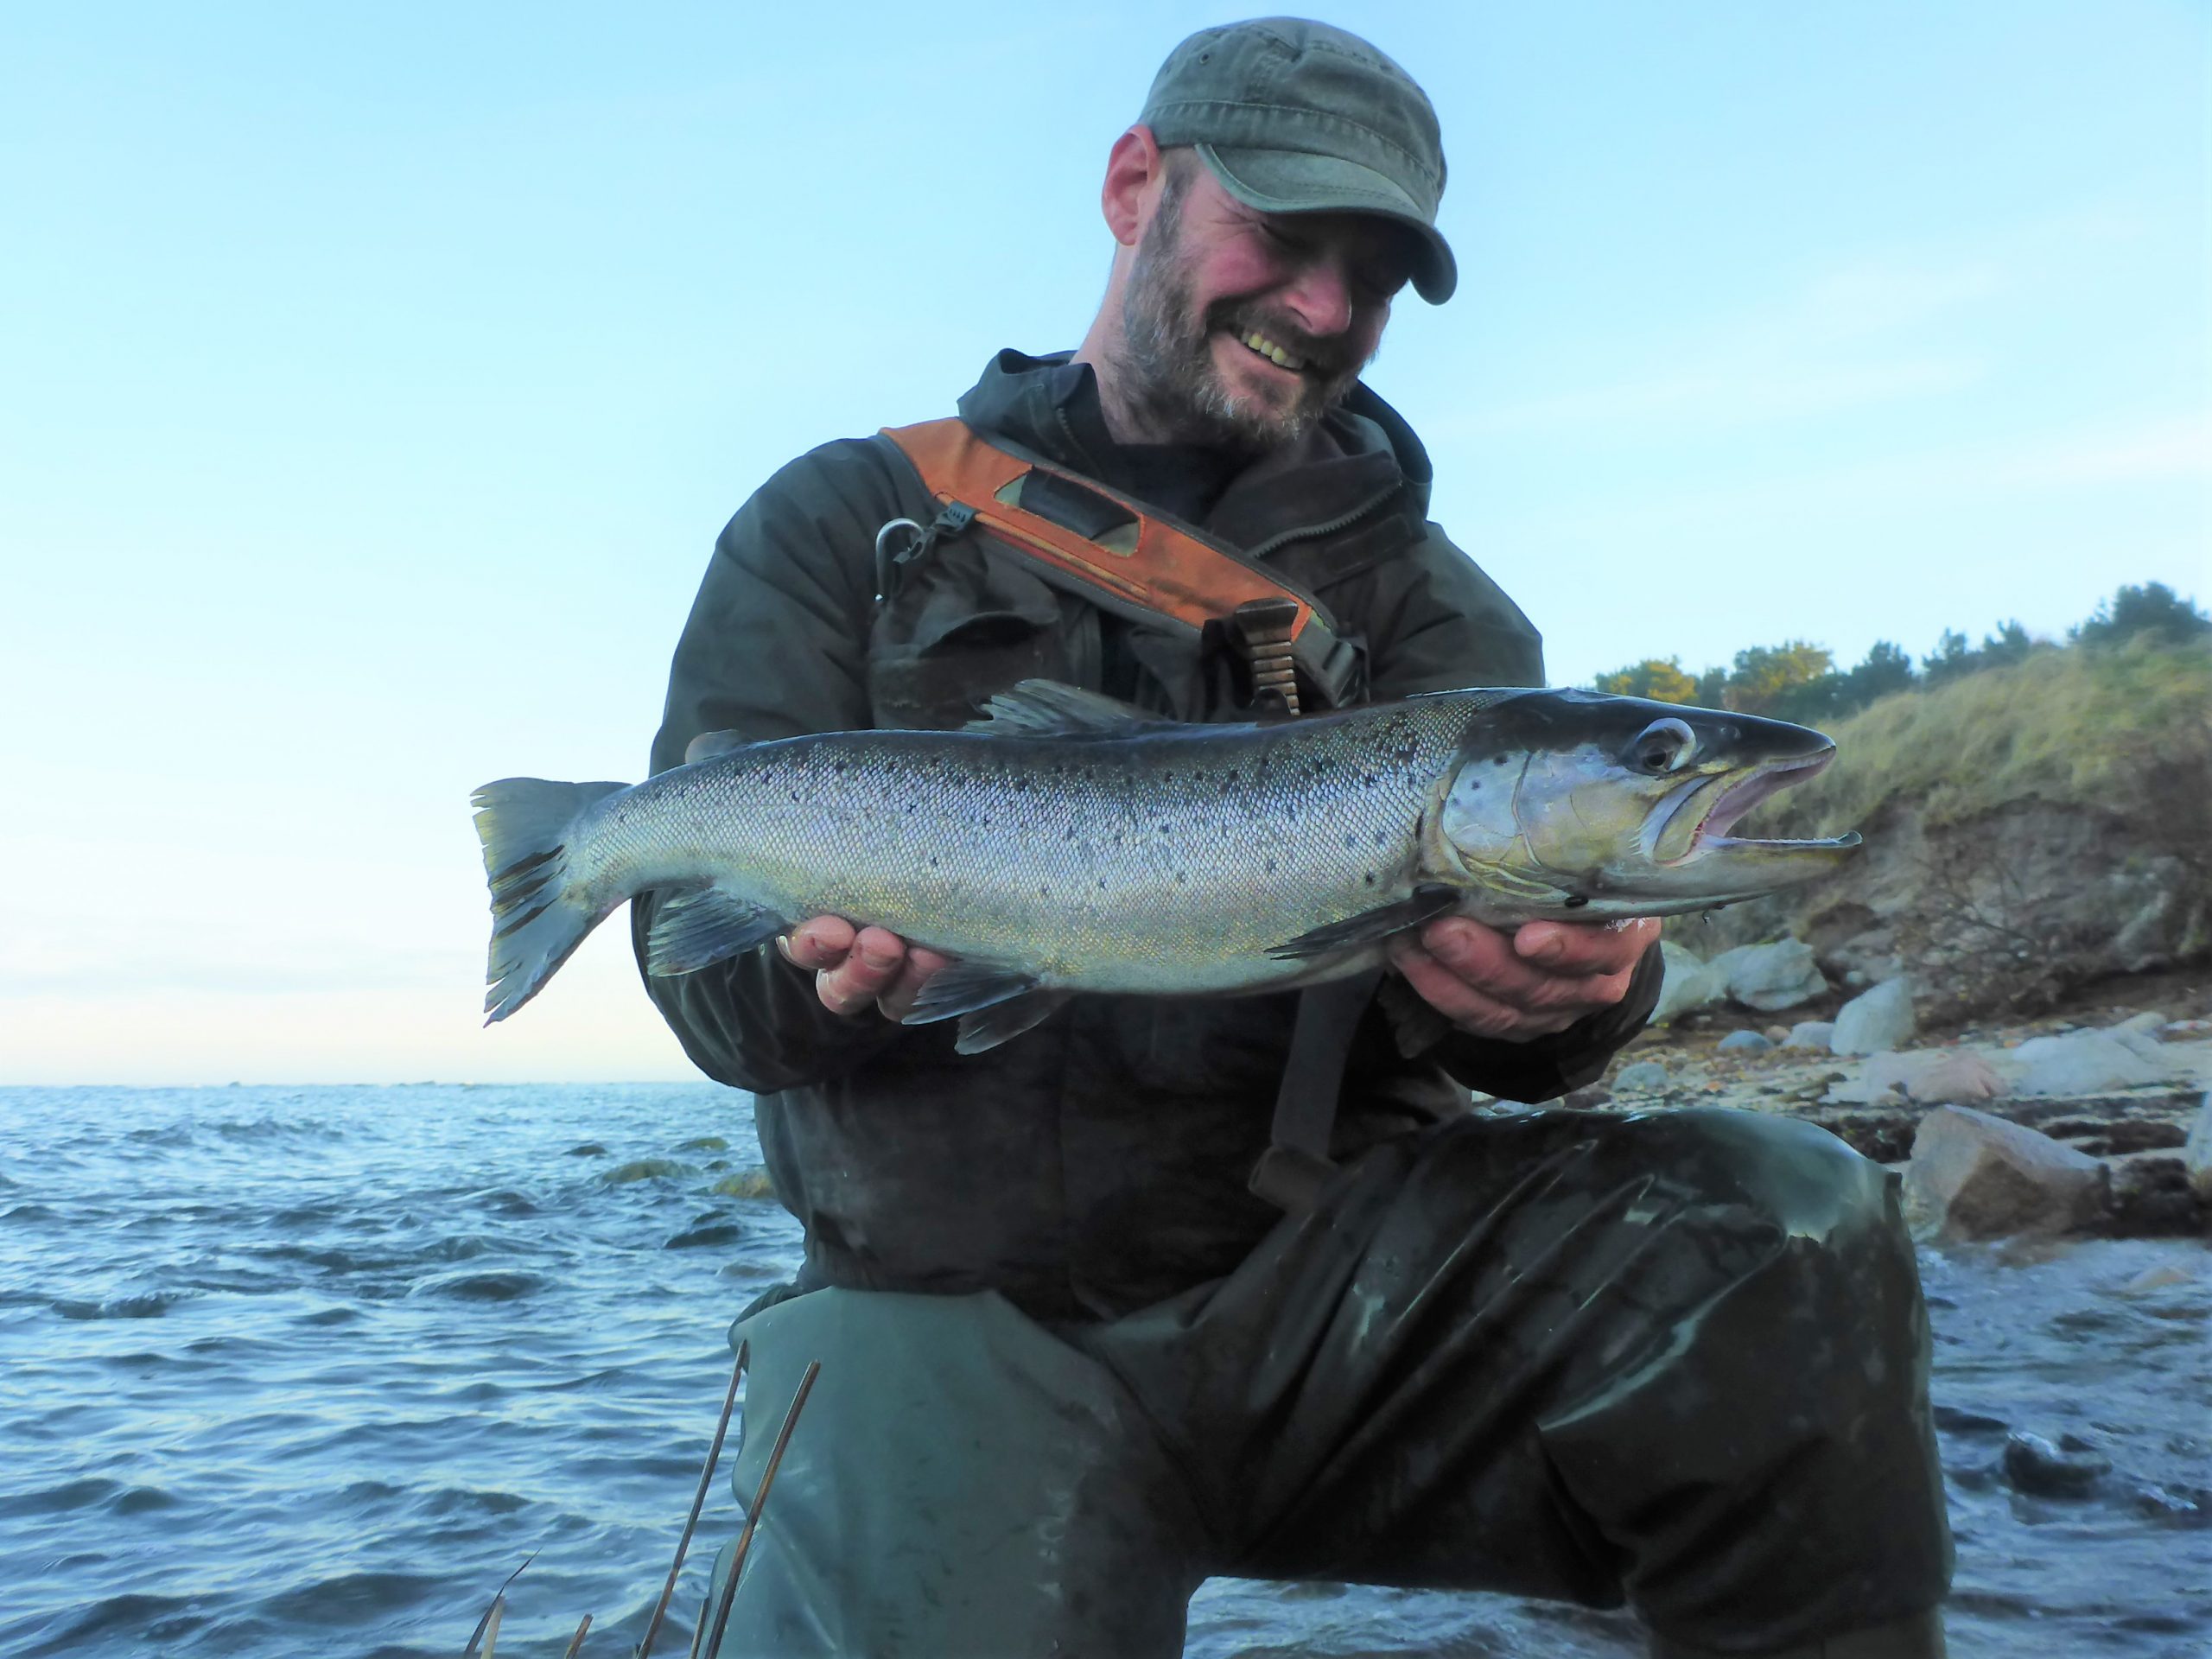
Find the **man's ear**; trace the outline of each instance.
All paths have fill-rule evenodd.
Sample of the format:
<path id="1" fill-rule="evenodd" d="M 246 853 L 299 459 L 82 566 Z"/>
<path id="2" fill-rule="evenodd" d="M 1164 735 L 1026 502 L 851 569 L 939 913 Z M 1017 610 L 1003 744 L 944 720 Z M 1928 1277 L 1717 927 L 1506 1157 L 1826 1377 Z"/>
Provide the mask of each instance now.
<path id="1" fill-rule="evenodd" d="M 1148 126 L 1134 125 L 1117 138 L 1110 152 L 1102 194 L 1102 213 L 1117 244 L 1134 248 L 1149 219 L 1164 183 L 1163 155 Z"/>

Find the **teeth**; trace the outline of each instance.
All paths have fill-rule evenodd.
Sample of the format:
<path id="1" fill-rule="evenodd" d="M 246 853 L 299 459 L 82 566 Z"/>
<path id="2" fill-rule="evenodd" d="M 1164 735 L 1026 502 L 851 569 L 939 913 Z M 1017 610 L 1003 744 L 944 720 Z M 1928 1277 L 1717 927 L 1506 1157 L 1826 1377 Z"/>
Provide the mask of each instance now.
<path id="1" fill-rule="evenodd" d="M 1301 370 L 1306 366 L 1305 360 L 1287 351 L 1256 331 L 1250 331 L 1242 337 L 1242 342 L 1249 349 L 1285 368 L 1295 371 Z"/>

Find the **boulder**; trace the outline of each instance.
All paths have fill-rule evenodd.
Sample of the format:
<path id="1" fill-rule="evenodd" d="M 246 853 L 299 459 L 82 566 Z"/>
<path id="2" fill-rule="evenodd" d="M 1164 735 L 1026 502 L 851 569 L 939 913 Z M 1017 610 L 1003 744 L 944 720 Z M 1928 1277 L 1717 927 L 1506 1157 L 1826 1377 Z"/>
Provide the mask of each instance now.
<path id="1" fill-rule="evenodd" d="M 2112 1470 L 2111 1459 L 2088 1442 L 2071 1434 L 2063 1436 L 2058 1445 L 2026 1431 L 2014 1430 L 2009 1435 L 1999 1461 L 2006 1481 L 2015 1490 L 2029 1495 L 2052 1497 L 2078 1497 L 2087 1496 Z"/>
<path id="2" fill-rule="evenodd" d="M 2095 1218 L 2103 1208 L 2109 1177 L 2104 1164 L 2035 1131 L 1969 1109 L 1943 1105 L 1930 1112 L 1919 1126 L 1903 1185 L 1905 1215 L 1916 1237 L 1955 1240 L 1986 1239 L 2026 1232 L 2050 1233 L 2069 1231 Z"/>
<path id="3" fill-rule="evenodd" d="M 1631 1064 L 1623 1068 L 1614 1079 L 1612 1086 L 1617 1092 L 1636 1092 L 1654 1093 L 1664 1091 L 1669 1085 L 1670 1079 L 1665 1067 L 1658 1062 L 1647 1060 Z"/>
<path id="4" fill-rule="evenodd" d="M 1781 1046 L 1785 1048 L 1831 1052 L 1835 1026 L 1832 1021 L 1804 1021 L 1790 1027 Z"/>
<path id="5" fill-rule="evenodd" d="M 1831 1042 L 1832 1051 L 1840 1055 L 1867 1055 L 1900 1049 L 1916 1028 L 1910 980 L 1901 976 L 1886 981 L 1846 1004 L 1838 1014 Z"/>
<path id="6" fill-rule="evenodd" d="M 1990 1064 L 1971 1050 L 1953 1048 L 1909 1051 L 1876 1054 L 1867 1060 L 1861 1072 L 1867 1099 L 1877 1099 L 1884 1091 L 1898 1090 L 1915 1102 L 1956 1103 L 1994 1099 L 2006 1092 L 2004 1080 Z"/>
<path id="7" fill-rule="evenodd" d="M 2212 1090 L 2208 1090 L 2201 1100 L 2183 1149 L 2183 1160 L 2191 1190 L 2200 1198 L 2212 1204 Z"/>
<path id="8" fill-rule="evenodd" d="M 2008 1056 L 2016 1073 L 2016 1093 L 2037 1096 L 2086 1096 L 2164 1083 L 2171 1079 L 2175 1069 L 2154 1039 L 2141 1033 L 2082 1030 L 2025 1040 Z"/>
<path id="9" fill-rule="evenodd" d="M 2163 1013 L 2154 1010 L 2145 1010 L 2119 1022 L 2110 1029 L 2117 1033 L 2139 1032 L 2155 1038 L 2168 1023 L 2167 1018 Z"/>
<path id="10" fill-rule="evenodd" d="M 1746 1053 L 1764 1053 L 1772 1050 L 1774 1044 L 1761 1033 L 1748 1030 L 1738 1030 L 1725 1037 L 1717 1046 L 1722 1052 L 1736 1052 Z"/>
<path id="11" fill-rule="evenodd" d="M 1660 995 L 1649 1023 L 1663 1026 L 1688 1013 L 1709 1006 L 1726 994 L 1728 983 L 1725 973 L 1717 972 L 1691 950 L 1671 941 L 1662 941 L 1663 975 Z"/>
<path id="12" fill-rule="evenodd" d="M 1792 938 L 1771 943 L 1744 945 L 1722 952 L 1707 966 L 1724 976 L 1728 997 L 1746 1007 L 1770 1012 L 1796 1007 L 1824 994 L 1829 988 L 1809 945 Z"/>

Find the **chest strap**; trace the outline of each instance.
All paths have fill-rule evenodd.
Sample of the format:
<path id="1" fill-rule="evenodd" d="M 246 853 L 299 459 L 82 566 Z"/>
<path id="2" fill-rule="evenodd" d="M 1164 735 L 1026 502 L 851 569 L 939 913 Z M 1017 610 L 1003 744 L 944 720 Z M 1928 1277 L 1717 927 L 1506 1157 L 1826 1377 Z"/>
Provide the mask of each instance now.
<path id="1" fill-rule="evenodd" d="M 1203 631 L 1210 621 L 1227 624 L 1246 606 L 1245 618 L 1264 617 L 1268 642 L 1287 656 L 1329 707 L 1339 702 L 1352 673 L 1355 654 L 1335 633 L 1313 596 L 1281 576 L 1090 480 L 998 447 L 956 417 L 884 429 L 882 435 L 904 454 L 942 510 L 973 515 L 957 518 L 962 528 L 976 524 L 1060 584 L 1077 583 L 1110 608 Z"/>

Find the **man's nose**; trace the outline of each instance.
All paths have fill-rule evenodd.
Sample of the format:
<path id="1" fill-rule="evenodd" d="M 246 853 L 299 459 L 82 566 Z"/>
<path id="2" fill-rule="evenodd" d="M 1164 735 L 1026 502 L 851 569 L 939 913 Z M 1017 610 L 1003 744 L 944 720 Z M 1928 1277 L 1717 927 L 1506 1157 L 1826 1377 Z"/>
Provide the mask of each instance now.
<path id="1" fill-rule="evenodd" d="M 1331 336 L 1345 332 L 1351 326 L 1354 308 L 1351 281 L 1343 259 L 1332 252 L 1323 252 L 1304 261 L 1285 294 L 1286 302 L 1306 332 L 1317 336 Z"/>

